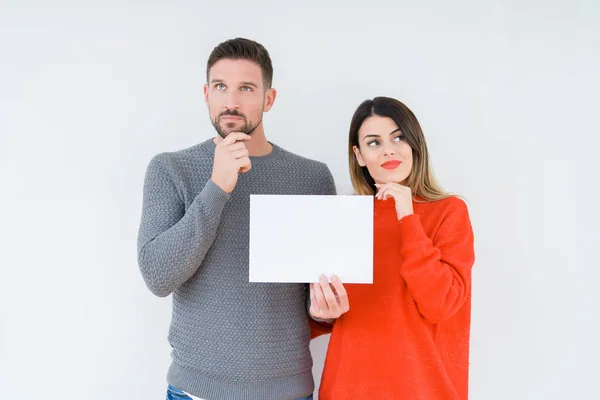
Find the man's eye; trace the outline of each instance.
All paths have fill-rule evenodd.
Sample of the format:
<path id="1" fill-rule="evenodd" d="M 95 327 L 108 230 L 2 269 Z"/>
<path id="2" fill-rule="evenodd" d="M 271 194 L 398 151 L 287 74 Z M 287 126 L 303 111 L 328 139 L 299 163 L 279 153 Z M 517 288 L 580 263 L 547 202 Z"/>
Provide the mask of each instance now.
<path id="1" fill-rule="evenodd" d="M 218 90 L 222 90 L 225 89 L 225 85 L 221 83 L 219 83 L 214 87 Z"/>
<path id="2" fill-rule="evenodd" d="M 248 86 L 244 86 L 240 89 L 243 91 L 250 92 L 252 91 L 252 88 Z"/>

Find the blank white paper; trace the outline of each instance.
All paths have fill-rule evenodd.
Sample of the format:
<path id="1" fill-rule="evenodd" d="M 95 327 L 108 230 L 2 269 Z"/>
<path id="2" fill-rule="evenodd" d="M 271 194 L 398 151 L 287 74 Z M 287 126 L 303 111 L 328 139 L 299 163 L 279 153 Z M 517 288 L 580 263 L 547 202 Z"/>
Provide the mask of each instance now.
<path id="1" fill-rule="evenodd" d="M 273 195 L 250 195 L 250 206 L 249 282 L 293 282 L 300 283 L 317 282 L 320 275 L 330 276 L 334 274 L 340 277 L 342 283 L 373 283 L 373 196 Z"/>

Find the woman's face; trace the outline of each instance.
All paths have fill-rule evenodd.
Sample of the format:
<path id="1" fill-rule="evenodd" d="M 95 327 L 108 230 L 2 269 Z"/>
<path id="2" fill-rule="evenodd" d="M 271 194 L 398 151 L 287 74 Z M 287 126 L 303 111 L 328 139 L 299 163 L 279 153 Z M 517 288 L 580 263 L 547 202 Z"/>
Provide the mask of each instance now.
<path id="1" fill-rule="evenodd" d="M 378 184 L 393 183 L 402 183 L 407 179 L 411 172 L 413 164 L 413 158 L 411 146 L 403 140 L 403 135 L 396 123 L 390 117 L 371 116 L 365 119 L 358 132 L 358 138 L 359 146 L 354 146 L 353 149 L 360 166 L 366 166 L 369 173 Z"/>

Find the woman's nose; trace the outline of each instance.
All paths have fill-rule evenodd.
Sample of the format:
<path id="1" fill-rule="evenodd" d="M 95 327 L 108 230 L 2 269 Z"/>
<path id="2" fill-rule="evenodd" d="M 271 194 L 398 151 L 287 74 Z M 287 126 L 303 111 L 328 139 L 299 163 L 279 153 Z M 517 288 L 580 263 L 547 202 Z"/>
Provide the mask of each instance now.
<path id="1" fill-rule="evenodd" d="M 392 145 L 384 145 L 383 149 L 384 153 L 384 155 L 388 156 L 396 154 L 394 152 L 394 149 Z"/>

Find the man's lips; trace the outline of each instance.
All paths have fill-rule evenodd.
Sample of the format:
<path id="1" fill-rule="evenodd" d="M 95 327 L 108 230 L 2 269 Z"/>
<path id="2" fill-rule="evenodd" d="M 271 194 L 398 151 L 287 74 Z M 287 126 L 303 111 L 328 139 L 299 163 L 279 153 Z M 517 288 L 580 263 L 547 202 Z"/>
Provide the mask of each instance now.
<path id="1" fill-rule="evenodd" d="M 232 120 L 241 120 L 242 118 L 243 117 L 236 116 L 224 115 L 226 116 L 222 116 L 218 119 L 223 120 L 221 119 Z"/>
<path id="2" fill-rule="evenodd" d="M 382 167 L 386 169 L 394 169 L 400 166 L 401 162 L 396 160 L 391 160 L 382 164 L 381 167 Z"/>

